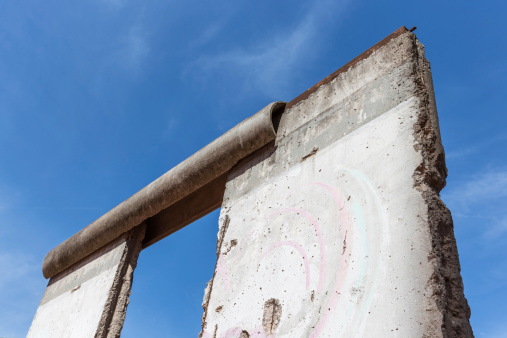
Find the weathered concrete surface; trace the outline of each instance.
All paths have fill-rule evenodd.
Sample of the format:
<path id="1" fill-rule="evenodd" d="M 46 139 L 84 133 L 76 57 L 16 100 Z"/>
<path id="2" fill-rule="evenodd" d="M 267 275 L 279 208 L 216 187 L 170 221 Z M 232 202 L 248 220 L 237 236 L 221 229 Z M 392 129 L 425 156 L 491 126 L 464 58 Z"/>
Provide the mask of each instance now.
<path id="1" fill-rule="evenodd" d="M 438 194 L 445 184 L 446 171 L 428 62 L 414 34 L 406 32 L 391 39 L 354 65 L 297 102 L 291 102 L 282 117 L 276 141 L 245 159 L 232 169 L 229 176 L 221 212 L 215 273 L 205 292 L 202 337 L 423 337 L 473 337 L 469 321 L 470 311 L 464 295 L 451 216 Z"/>
<path id="2" fill-rule="evenodd" d="M 42 269 L 45 277 L 49 278 L 66 269 L 80 260 L 98 250 L 124 233 L 165 209 L 216 179 L 227 172 L 240 160 L 275 139 L 278 113 L 284 109 L 286 102 L 273 102 L 254 115 L 239 124 L 175 167 L 110 211 L 49 252 L 44 260 Z M 154 234 L 150 230 L 150 237 L 161 239 L 165 233 L 171 233 L 164 228 L 162 233 Z"/>
<path id="3" fill-rule="evenodd" d="M 114 241 L 66 270 L 51 278 L 47 287 L 28 333 L 28 337 L 98 337 L 119 337 L 122 329 L 131 288 L 133 274 L 146 228 L 144 224 L 135 228 Z"/>

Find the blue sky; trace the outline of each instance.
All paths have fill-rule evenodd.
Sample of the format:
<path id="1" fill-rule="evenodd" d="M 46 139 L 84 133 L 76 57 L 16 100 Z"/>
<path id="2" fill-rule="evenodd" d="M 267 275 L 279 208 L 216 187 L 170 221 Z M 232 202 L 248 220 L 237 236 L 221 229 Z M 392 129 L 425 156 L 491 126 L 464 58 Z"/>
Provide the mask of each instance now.
<path id="1" fill-rule="evenodd" d="M 296 1 L 171 1 L 93 0 L 80 1 L 0 1 L 0 336 L 23 337 L 27 331 L 47 283 L 41 272 L 42 259 L 51 249 L 242 120 L 275 99 L 289 101 L 402 25 L 419 27 L 416 32 L 431 62 L 443 141 L 447 156 L 448 183 L 441 195 L 453 214 L 466 294 L 472 309 L 472 324 L 476 337 L 507 337 L 507 179 L 506 132 L 507 55 L 507 3 L 500 1 Z M 218 212 L 213 213 L 141 253 L 122 337 L 196 337 L 200 329 L 203 289 L 213 273 Z"/>

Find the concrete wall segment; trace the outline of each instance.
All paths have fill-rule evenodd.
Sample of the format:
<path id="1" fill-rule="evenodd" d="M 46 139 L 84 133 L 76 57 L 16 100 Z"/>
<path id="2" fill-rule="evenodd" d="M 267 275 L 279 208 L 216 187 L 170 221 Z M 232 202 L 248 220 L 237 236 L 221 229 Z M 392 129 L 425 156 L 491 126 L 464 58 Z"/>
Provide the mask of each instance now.
<path id="1" fill-rule="evenodd" d="M 446 170 L 431 82 L 431 73 L 421 45 L 412 33 L 407 32 L 396 37 L 308 95 L 304 100 L 289 106 L 282 117 L 276 141 L 243 160 L 230 171 L 220 218 L 219 243 L 215 273 L 205 292 L 202 337 L 238 337 L 246 331 L 250 337 L 369 337 L 389 336 L 410 337 L 473 337 L 469 321 L 470 311 L 464 297 L 457 250 L 450 215 L 437 194 L 445 184 Z M 276 321 L 265 316 L 276 303 L 280 306 Z"/>
<path id="2" fill-rule="evenodd" d="M 27 336 L 40 338 L 65 337 L 118 337 L 122 327 L 132 280 L 132 274 L 141 246 L 141 242 L 146 227 L 140 226 L 125 234 L 101 249 L 97 251 L 50 279 Z"/>
<path id="3" fill-rule="evenodd" d="M 237 199 L 232 199 L 223 207 L 222 220 L 231 219 L 227 229 L 221 231 L 222 243 L 208 306 L 207 328 L 218 327 L 216 337 L 226 337 L 235 327 L 263 337 L 262 321 L 265 302 L 271 299 L 278 299 L 282 308 L 279 327 L 275 331 L 276 337 L 303 337 L 368 336 L 368 332 L 375 332 L 375 336 L 387 336 L 396 328 L 400 336 L 422 336 L 425 328 L 417 323 L 418 314 L 437 309 L 436 305 L 429 307 L 424 304 L 425 297 L 415 291 L 424 288 L 433 271 L 431 265 L 419 259 L 431 246 L 430 240 L 419 233 L 425 222 L 425 208 L 420 194 L 414 194 L 411 186 L 402 181 L 392 185 L 392 175 L 411 178 L 413 171 L 421 161 L 420 156 L 406 139 L 412 134 L 409 124 L 399 126 L 399 118 L 415 120 L 416 100 L 412 99 L 343 138 Z M 391 161 L 390 170 L 378 170 L 378 161 Z M 392 201 L 390 195 L 403 195 L 403 201 Z M 395 321 L 390 323 L 384 313 L 391 313 Z M 361 155 L 366 152 L 371 160 L 365 163 Z M 346 157 L 336 156 L 337 153 L 349 153 Z M 412 152 L 410 159 L 405 156 L 408 151 Z M 394 160 L 403 156 L 405 161 Z M 400 257 L 399 252 L 409 253 Z"/>

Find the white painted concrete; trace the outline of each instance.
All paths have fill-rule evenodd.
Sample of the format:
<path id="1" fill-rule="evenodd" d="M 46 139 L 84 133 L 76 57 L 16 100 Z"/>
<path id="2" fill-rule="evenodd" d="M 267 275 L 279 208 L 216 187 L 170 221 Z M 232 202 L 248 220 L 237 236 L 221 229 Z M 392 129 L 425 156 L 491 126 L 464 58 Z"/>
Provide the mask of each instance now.
<path id="1" fill-rule="evenodd" d="M 94 337 L 96 332 L 119 265 L 126 247 L 125 235 L 85 259 L 81 262 L 51 279 L 33 321 L 27 337 L 33 338 L 76 337 Z"/>

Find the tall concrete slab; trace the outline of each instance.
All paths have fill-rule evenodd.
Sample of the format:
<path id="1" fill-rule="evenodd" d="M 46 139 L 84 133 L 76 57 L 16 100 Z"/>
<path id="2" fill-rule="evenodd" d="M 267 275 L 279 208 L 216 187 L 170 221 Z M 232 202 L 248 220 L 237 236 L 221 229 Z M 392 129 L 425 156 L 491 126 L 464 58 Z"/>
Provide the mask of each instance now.
<path id="1" fill-rule="evenodd" d="M 133 276 L 145 231 L 145 225 L 143 224 L 124 234 L 115 240 L 50 279 L 47 287 L 28 333 L 28 337 L 32 338 L 75 337 L 119 337 L 122 329 L 131 288 Z"/>
<path id="2" fill-rule="evenodd" d="M 423 47 L 414 34 L 402 28 L 288 104 L 281 119 L 276 140 L 243 160 L 229 172 L 220 218 L 215 274 L 205 290 L 202 337 L 464 337 L 474 336 L 469 323 L 470 311 L 464 294 L 451 216 L 439 196 L 447 174 L 440 137 L 430 69 Z"/>

